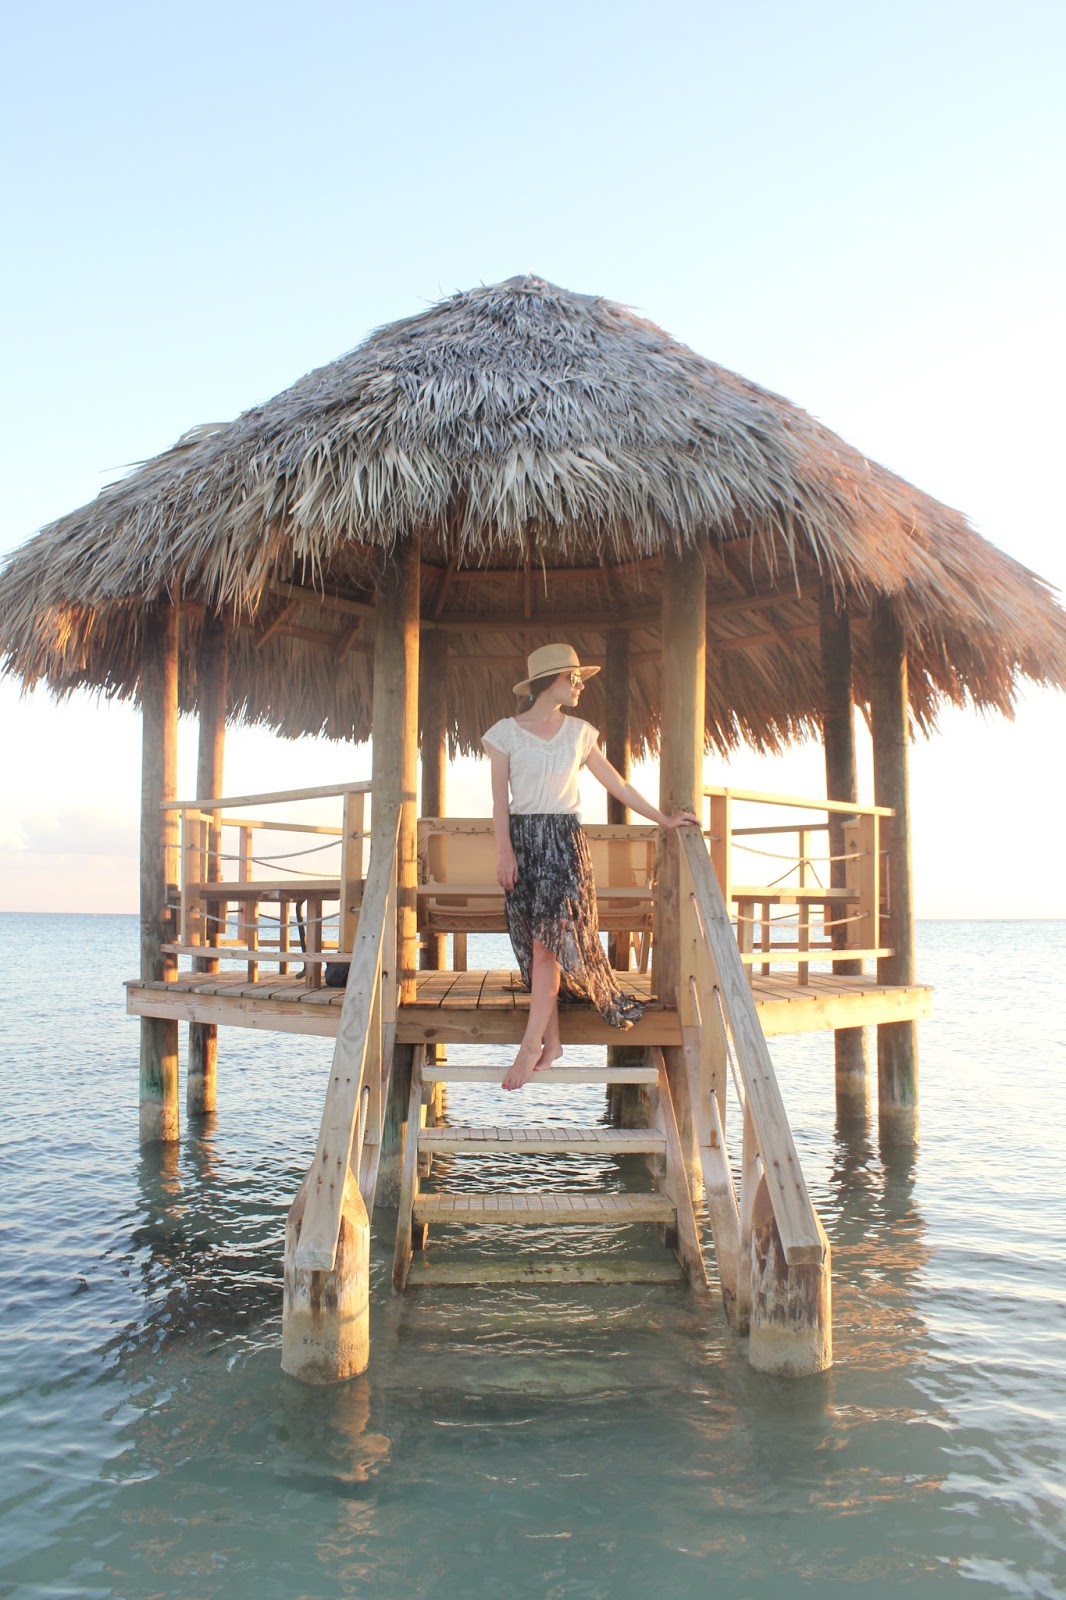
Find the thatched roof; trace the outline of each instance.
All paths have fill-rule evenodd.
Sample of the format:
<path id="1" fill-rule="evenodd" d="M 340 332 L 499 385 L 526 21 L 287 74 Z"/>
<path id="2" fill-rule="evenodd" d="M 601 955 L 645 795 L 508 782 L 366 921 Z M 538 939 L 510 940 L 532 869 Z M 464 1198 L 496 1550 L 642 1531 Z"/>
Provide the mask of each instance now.
<path id="1" fill-rule="evenodd" d="M 456 745 L 475 748 L 480 730 L 511 704 L 509 687 L 529 648 L 564 635 L 588 658 L 603 660 L 606 628 L 625 625 L 631 638 L 635 734 L 654 748 L 658 724 L 659 566 L 663 549 L 698 542 L 709 551 L 708 743 L 779 746 L 815 725 L 821 702 L 817 633 L 818 592 L 828 586 L 859 620 L 875 594 L 888 596 L 907 628 L 915 720 L 928 727 L 943 699 L 1010 710 L 1020 675 L 1066 687 L 1066 617 L 1043 582 L 978 537 L 961 516 L 865 458 L 791 403 L 704 359 L 621 306 L 526 277 L 470 291 L 373 334 L 357 349 L 226 425 L 200 428 L 25 544 L 0 575 L 0 650 L 5 670 L 61 693 L 85 684 L 122 696 L 136 695 L 144 603 L 169 595 L 184 606 L 182 704 L 194 709 L 197 624 L 205 604 L 226 610 L 236 622 L 230 713 L 295 733 L 359 739 L 368 735 L 374 594 L 397 540 L 417 532 L 423 551 L 423 618 L 449 633 Z M 866 648 L 857 628 L 857 688 L 863 696 Z M 595 720 L 603 681 L 590 686 L 587 714 Z"/>

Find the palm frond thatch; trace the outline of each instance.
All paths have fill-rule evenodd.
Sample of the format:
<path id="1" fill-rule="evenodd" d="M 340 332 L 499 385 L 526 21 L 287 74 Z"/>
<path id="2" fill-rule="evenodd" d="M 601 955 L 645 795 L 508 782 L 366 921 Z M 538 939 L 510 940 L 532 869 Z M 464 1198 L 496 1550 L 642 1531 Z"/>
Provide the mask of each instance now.
<path id="1" fill-rule="evenodd" d="M 510 703 L 508 687 L 527 650 L 565 630 L 586 655 L 603 658 L 605 626 L 624 622 L 631 632 L 634 732 L 638 745 L 655 748 L 658 722 L 658 560 L 666 548 L 699 542 L 707 546 L 712 657 L 708 677 L 708 743 L 727 750 L 741 738 L 774 749 L 816 726 L 821 708 L 816 595 L 827 586 L 860 619 L 874 594 L 888 596 L 907 627 L 915 722 L 932 727 L 938 703 L 968 701 L 1009 711 L 1021 676 L 1066 687 L 1066 617 L 1042 581 L 978 537 L 961 516 L 865 458 L 791 403 L 704 359 L 619 305 L 526 278 L 470 291 L 373 334 L 355 350 L 229 424 L 191 430 L 176 445 L 31 539 L 0 574 L 0 650 L 6 670 L 62 693 L 85 684 L 119 696 L 136 695 L 145 604 L 168 595 L 184 605 L 182 703 L 194 708 L 197 617 L 205 604 L 224 609 L 236 623 L 230 715 L 290 732 L 363 739 L 369 731 L 373 595 L 397 541 L 416 532 L 423 548 L 423 616 L 450 631 L 456 748 L 476 748 L 480 730 Z M 866 660 L 858 630 L 857 689 L 862 695 Z"/>

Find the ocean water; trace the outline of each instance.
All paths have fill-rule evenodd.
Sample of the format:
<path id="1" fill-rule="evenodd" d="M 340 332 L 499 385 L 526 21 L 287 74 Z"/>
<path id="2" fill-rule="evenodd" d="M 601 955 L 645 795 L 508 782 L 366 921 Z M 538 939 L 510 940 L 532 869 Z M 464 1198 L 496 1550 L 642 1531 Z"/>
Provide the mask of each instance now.
<path id="1" fill-rule="evenodd" d="M 927 923 L 919 926 L 920 977 L 936 985 L 935 1018 L 921 1027 L 923 1143 L 914 1158 L 883 1160 L 873 1131 L 835 1126 L 830 1035 L 775 1041 L 771 1045 L 808 1181 L 833 1245 L 836 1366 L 798 1384 L 754 1375 L 719 1309 L 680 1287 L 462 1289 L 390 1294 L 391 1214 L 375 1219 L 372 1369 L 365 1377 L 325 1391 L 303 1388 L 279 1372 L 281 1243 L 285 1212 L 313 1152 L 330 1044 L 228 1029 L 221 1042 L 219 1114 L 169 1148 L 137 1149 L 137 1026 L 124 1016 L 121 980 L 136 971 L 137 919 L 114 916 L 0 916 L 0 1430 L 0 1595 L 254 1600 L 452 1600 L 630 1600 L 857 1594 L 1066 1596 L 1066 923 Z M 547 1090 L 529 1090 L 521 1107 L 480 1086 L 452 1091 L 452 1117 L 528 1120 L 542 1114 Z M 602 1094 L 584 1088 L 565 1107 L 580 1119 L 602 1116 Z M 589 1180 L 571 1160 L 564 1186 Z"/>

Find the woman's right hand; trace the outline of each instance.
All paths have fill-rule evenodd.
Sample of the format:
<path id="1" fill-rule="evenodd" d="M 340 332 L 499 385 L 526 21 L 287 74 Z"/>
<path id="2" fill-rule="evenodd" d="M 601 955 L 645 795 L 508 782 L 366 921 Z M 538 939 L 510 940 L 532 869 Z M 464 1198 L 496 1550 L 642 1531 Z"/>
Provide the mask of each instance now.
<path id="1" fill-rule="evenodd" d="M 505 891 L 513 890 L 517 882 L 518 874 L 517 862 L 513 849 L 499 851 L 497 866 L 497 881 Z"/>

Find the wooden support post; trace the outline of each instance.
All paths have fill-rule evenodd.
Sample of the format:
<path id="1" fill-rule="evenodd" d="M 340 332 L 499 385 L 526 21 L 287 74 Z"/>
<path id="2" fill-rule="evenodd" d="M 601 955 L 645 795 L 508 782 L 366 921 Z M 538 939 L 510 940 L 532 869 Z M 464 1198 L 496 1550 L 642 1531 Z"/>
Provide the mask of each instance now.
<path id="1" fill-rule="evenodd" d="M 663 560 L 660 787 L 659 808 L 669 814 L 685 808 L 703 815 L 703 763 L 705 739 L 706 655 L 706 571 L 703 550 L 689 547 L 679 552 L 667 547 Z M 676 1005 L 680 972 L 680 905 L 679 848 L 676 830 L 661 834 L 653 957 L 653 989 L 667 1005 Z M 702 1176 L 683 1050 L 671 1046 L 664 1053 L 691 1192 L 697 1196 L 702 1188 Z"/>
<path id="2" fill-rule="evenodd" d="M 846 609 L 837 610 L 830 592 L 823 592 L 820 601 L 820 634 L 823 699 L 822 723 L 827 799 L 858 801 L 852 682 L 851 620 Z M 837 1113 L 842 1120 L 865 1119 L 868 1113 L 868 1071 L 866 1033 L 863 1028 L 847 1028 L 834 1031 L 836 1095 Z M 845 824 L 841 813 L 828 813 L 829 854 L 832 859 L 845 855 Z M 841 859 L 831 861 L 829 884 L 836 889 L 846 887 L 847 863 Z M 860 975 L 862 962 L 843 961 L 832 964 L 834 974 Z M 848 942 L 846 926 L 832 929 L 832 944 L 842 949 Z M 868 936 L 859 943 L 871 948 Z"/>
<path id="3" fill-rule="evenodd" d="M 416 926 L 419 625 L 419 546 L 416 536 L 408 536 L 380 580 L 375 613 L 373 706 L 372 799 L 375 806 L 400 803 L 398 858 L 397 930 L 399 947 L 400 1004 L 414 999 L 417 980 L 417 937 Z"/>
<path id="4" fill-rule="evenodd" d="M 282 1369 L 305 1383 L 331 1383 L 365 1372 L 370 1358 L 369 1315 L 369 1217 L 356 1180 L 350 1169 L 346 1174 L 340 1230 L 334 1267 L 328 1271 L 296 1268 L 296 1252 L 313 1174 L 305 1178 L 289 1212 L 285 1237 Z"/>
<path id="5" fill-rule="evenodd" d="M 396 1044 L 393 1051 L 391 1076 L 381 1132 L 381 1147 L 374 1204 L 389 1208 L 397 1207 L 403 1188 L 404 1131 L 407 1120 L 415 1046 L 408 1044 Z"/>
<path id="6" fill-rule="evenodd" d="M 448 710 L 447 689 L 448 637 L 443 631 L 428 632 L 421 644 L 419 680 L 419 717 L 422 757 L 421 816 L 440 817 L 445 814 Z M 421 965 L 428 970 L 442 971 L 446 965 L 446 934 L 430 933 L 425 935 L 421 955 Z"/>
<path id="7" fill-rule="evenodd" d="M 757 1371 L 795 1378 L 823 1371 L 832 1366 L 831 1270 L 830 1245 L 819 1220 L 817 1224 L 823 1247 L 822 1260 L 788 1267 L 765 1178 L 760 1179 L 751 1215 L 749 1344 L 749 1362 Z"/>
<path id="8" fill-rule="evenodd" d="M 170 980 L 176 972 L 176 962 L 161 946 L 172 941 L 175 920 L 167 904 L 177 893 L 177 812 L 161 809 L 164 801 L 176 798 L 177 748 L 178 613 L 176 607 L 165 600 L 147 608 L 142 617 L 141 699 L 142 713 L 142 779 L 140 853 L 140 976 L 150 981 Z M 141 1142 L 177 1140 L 179 1130 L 178 1093 L 178 1024 L 174 1021 L 148 1017 L 141 1020 L 139 1114 Z"/>
<path id="9" fill-rule="evenodd" d="M 222 795 L 227 683 L 227 630 L 224 618 L 216 610 L 205 610 L 198 667 L 199 733 L 196 795 L 200 800 Z M 189 1117 L 214 1113 L 217 1103 L 217 1025 L 193 1023 L 189 1026 L 186 1106 Z M 206 880 L 221 880 L 221 831 L 216 820 L 207 830 Z M 194 970 L 205 973 L 218 973 L 218 958 L 195 958 Z M 216 922 L 207 921 L 204 942 L 216 943 L 220 932 Z M 209 916 L 219 915 L 218 903 L 206 902 Z"/>
<path id="10" fill-rule="evenodd" d="M 400 804 L 396 906 L 398 997 L 400 1005 L 415 998 L 417 979 L 417 818 L 420 555 L 417 539 L 412 535 L 400 549 L 380 581 L 375 612 L 372 781 L 372 817 L 382 815 L 382 806 Z M 389 1102 L 385 1114 L 376 1192 L 379 1203 L 395 1205 L 401 1188 L 402 1131 L 409 1088 L 409 1056 L 401 1046 L 395 1053 Z"/>
<path id="11" fill-rule="evenodd" d="M 906 648 L 902 625 L 888 604 L 878 599 L 872 609 L 870 632 L 870 690 L 873 745 L 875 804 L 893 807 L 896 815 L 882 821 L 881 838 L 887 878 L 887 906 L 882 919 L 882 939 L 894 952 L 878 962 L 878 982 L 890 984 L 914 984 L 916 975 L 909 812 L 908 754 L 908 689 Z M 887 1147 L 917 1143 L 919 1126 L 917 1029 L 914 1021 L 878 1025 L 878 1075 L 879 1141 Z"/>
<path id="12" fill-rule="evenodd" d="M 631 759 L 630 724 L 630 656 L 628 631 L 622 629 L 612 629 L 607 632 L 605 675 L 607 708 L 604 733 L 604 754 L 625 780 L 629 782 Z M 645 1101 L 631 1092 L 640 1086 L 622 1085 L 608 1090 L 608 1108 L 616 1125 L 626 1127 L 646 1126 L 647 1112 Z M 614 970 L 629 971 L 631 964 L 632 939 L 628 932 L 608 934 L 608 958 Z M 607 795 L 607 823 L 626 826 L 630 820 L 628 808 L 613 796 Z M 608 1046 L 606 1065 L 622 1067 L 628 1058 L 626 1047 Z"/>

